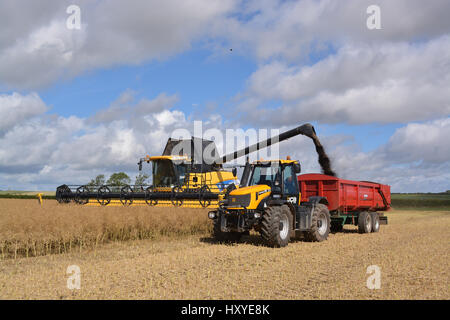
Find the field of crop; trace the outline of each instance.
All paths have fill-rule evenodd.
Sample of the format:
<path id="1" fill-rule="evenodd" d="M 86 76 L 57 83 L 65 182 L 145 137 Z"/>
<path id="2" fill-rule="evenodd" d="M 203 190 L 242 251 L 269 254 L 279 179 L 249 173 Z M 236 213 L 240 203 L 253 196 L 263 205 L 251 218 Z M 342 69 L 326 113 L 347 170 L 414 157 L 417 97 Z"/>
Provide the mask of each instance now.
<path id="1" fill-rule="evenodd" d="M 199 209 L 185 210 L 174 208 L 123 207 L 91 207 L 72 204 L 61 205 L 52 200 L 44 201 L 44 206 L 39 206 L 37 200 L 26 200 L 0 199 L 2 210 L 0 214 L 0 259 L 37 256 L 55 253 L 65 253 L 95 248 L 102 244 L 120 241 L 150 239 L 157 239 L 165 236 L 176 237 L 194 234 L 208 233 L 210 227 L 208 219 L 204 211 Z"/>
<path id="2" fill-rule="evenodd" d="M 391 194 L 392 206 L 399 209 L 411 209 L 415 210 L 419 209 L 424 210 L 450 210 L 450 193 L 426 193 L 404 194 L 398 194 L 395 193 Z"/>
<path id="3" fill-rule="evenodd" d="M 76 250 L 68 250 L 58 254 L 26 258 L 22 253 L 0 260 L 0 298 L 39 299 L 304 299 L 450 299 L 450 276 L 449 271 L 450 211 L 407 211 L 395 210 L 388 213 L 389 225 L 381 226 L 380 233 L 358 234 L 355 226 L 346 226 L 344 232 L 330 235 L 328 240 L 322 243 L 292 242 L 287 248 L 275 249 L 264 247 L 255 235 L 247 236 L 239 244 L 227 245 L 215 243 L 209 236 L 210 223 L 205 219 L 207 210 L 182 209 L 160 212 L 158 208 L 89 208 L 73 206 L 59 206 L 51 201 L 44 202 L 48 209 L 38 207 L 37 201 L 17 200 L 0 200 L 3 209 L 0 214 L 0 236 L 4 239 L 16 235 L 18 239 L 45 239 L 51 242 L 62 236 L 68 239 L 88 234 L 89 245 L 75 245 Z M 93 240 L 95 235 L 108 234 L 103 230 L 116 230 L 112 233 L 129 234 L 123 239 L 140 239 L 129 236 L 132 230 L 152 230 L 152 236 L 142 240 L 121 241 L 120 237 L 113 237 L 101 245 Z M 78 265 L 81 271 L 81 290 L 67 289 L 67 268 L 71 265 Z M 369 290 L 366 285 L 369 265 L 378 265 L 381 271 L 381 289 Z M 60 228 L 70 231 L 65 235 L 58 233 Z M 26 231 L 20 231 L 26 225 Z"/>

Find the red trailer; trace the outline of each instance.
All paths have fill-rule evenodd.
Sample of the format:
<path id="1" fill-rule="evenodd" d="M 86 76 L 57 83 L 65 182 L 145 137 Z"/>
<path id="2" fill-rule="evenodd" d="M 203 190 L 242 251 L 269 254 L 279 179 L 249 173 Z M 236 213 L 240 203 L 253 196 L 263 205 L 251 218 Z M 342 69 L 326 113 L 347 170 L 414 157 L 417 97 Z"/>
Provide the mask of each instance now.
<path id="1" fill-rule="evenodd" d="M 341 179 L 331 176 L 320 174 L 304 174 L 298 176 L 299 187 L 301 194 L 301 202 L 309 202 L 311 197 L 321 197 L 328 207 L 331 217 L 331 227 L 332 231 L 341 231 L 344 224 L 353 224 L 358 226 L 360 232 L 378 232 L 380 224 L 387 224 L 387 217 L 383 215 L 382 211 L 388 211 L 391 207 L 391 203 L 390 186 L 372 182 L 364 181 L 354 181 Z"/>

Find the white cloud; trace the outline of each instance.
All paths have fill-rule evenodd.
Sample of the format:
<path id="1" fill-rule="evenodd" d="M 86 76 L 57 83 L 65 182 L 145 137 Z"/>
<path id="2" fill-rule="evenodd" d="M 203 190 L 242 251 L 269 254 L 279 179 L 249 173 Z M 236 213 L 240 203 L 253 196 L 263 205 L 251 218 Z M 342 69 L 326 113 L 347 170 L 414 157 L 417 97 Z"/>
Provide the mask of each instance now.
<path id="1" fill-rule="evenodd" d="M 125 3 L 120 0 L 98 1 L 80 0 L 76 2 L 81 8 L 82 30 L 70 30 L 66 29 L 67 7 L 73 2 L 44 0 L 37 3 L 19 0 L 3 0 L 0 4 L 0 83 L 11 89 L 37 89 L 53 83 L 62 77 L 72 77 L 86 71 L 118 65 L 138 64 L 155 59 L 162 60 L 190 49 L 194 43 L 209 46 L 223 52 L 223 46 L 232 47 L 237 54 L 252 56 L 263 62 L 279 59 L 291 62 L 306 61 L 311 53 L 327 51 L 331 47 L 338 48 L 347 43 L 366 43 L 375 45 L 388 41 L 413 41 L 419 39 L 428 39 L 449 33 L 450 21 L 446 15 L 450 8 L 450 3 L 445 0 L 436 0 L 424 6 L 422 0 L 378 0 L 382 12 L 382 30 L 371 31 L 366 28 L 367 8 L 373 2 L 369 0 L 313 0 L 291 1 L 272 0 L 258 1 L 221 0 L 151 1 L 130 0 Z"/>
<path id="2" fill-rule="evenodd" d="M 262 66 L 250 77 L 247 91 L 243 96 L 242 106 L 244 110 L 254 110 L 255 106 L 267 101 L 281 101 L 284 105 L 274 110 L 264 109 L 258 114 L 253 113 L 253 120 L 265 123 L 274 123 L 278 125 L 291 124 L 300 121 L 318 121 L 322 123 L 350 123 L 348 124 L 406 122 L 434 119 L 450 114 L 450 36 L 445 36 L 420 44 L 390 43 L 375 46 L 369 45 L 347 45 L 339 49 L 337 53 L 326 58 L 311 66 L 290 66 L 280 62 L 273 62 Z"/>
<path id="3" fill-rule="evenodd" d="M 13 127 L 17 124 L 25 120 L 41 114 L 47 111 L 47 107 L 37 94 L 33 93 L 26 95 L 22 95 L 16 92 L 9 95 L 7 94 L 0 94 L 0 135 Z"/>
<path id="4" fill-rule="evenodd" d="M 1 188 L 51 189 L 62 183 L 83 184 L 99 173 L 108 175 L 113 172 L 122 171 L 128 172 L 133 178 L 137 171 L 136 161 L 147 154 L 153 155 L 160 154 L 169 136 L 178 128 L 183 128 L 193 133 L 193 123 L 189 116 L 178 110 L 165 109 L 161 111 L 157 108 L 153 113 L 149 113 L 142 117 L 115 120 L 102 123 L 94 123 L 84 118 L 42 115 L 24 119 L 8 130 L 0 140 L 0 172 Z M 372 151 L 363 152 L 351 136 L 338 135 L 330 136 L 322 135 L 320 127 L 315 127 L 333 163 L 333 167 L 340 177 L 355 180 L 372 180 L 392 185 L 394 191 L 441 191 L 449 189 L 450 173 L 450 150 L 446 141 L 450 133 L 450 118 L 444 118 L 432 121 L 408 124 L 396 130 L 387 143 Z M 280 157 L 290 156 L 301 161 L 303 172 L 321 172 L 313 144 L 307 137 L 298 136 L 280 144 Z M 215 114 L 203 121 L 203 133 L 214 127 L 224 134 L 226 126 L 222 119 Z M 121 108 L 120 101 L 132 110 L 140 103 L 121 97 L 112 105 Z M 258 156 L 265 158 L 272 153 L 264 152 Z M 160 95 L 147 103 L 152 104 L 159 99 Z M 285 125 L 280 131 L 291 128 Z M 137 119 L 143 122 L 135 126 Z"/>
<path id="5" fill-rule="evenodd" d="M 450 133 L 450 118 L 440 119 L 431 122 L 423 123 L 411 123 L 397 130 L 387 143 L 383 150 L 386 155 L 393 158 L 396 162 L 409 163 L 407 162 L 422 161 L 431 164 L 450 162 L 450 145 L 449 141 Z"/>
<path id="6" fill-rule="evenodd" d="M 381 21 L 382 29 L 374 31 L 367 29 L 366 22 L 368 15 L 366 11 L 367 7 L 374 4 L 373 0 L 314 0 L 292 1 L 254 0 L 243 2 L 238 14 L 216 22 L 215 29 L 216 35 L 224 37 L 230 41 L 235 52 L 251 52 L 262 61 L 270 59 L 281 59 L 289 61 L 297 61 L 307 59 L 311 52 L 315 53 L 327 50 L 329 46 L 339 47 L 344 43 L 354 42 L 359 43 L 381 43 L 385 41 L 413 41 L 419 39 L 425 39 L 447 34 L 450 29 L 450 22 L 446 15 L 450 8 L 450 2 L 443 0 L 429 1 L 425 7 L 422 0 L 379 0 L 375 2 L 381 9 Z"/>
<path id="7" fill-rule="evenodd" d="M 41 7 L 26 3 L 22 7 L 14 1 L 5 0 L 0 3 L 0 15 L 23 16 L 27 20 L 24 26 L 18 26 L 16 35 L 13 29 L 18 23 L 6 17 L 0 20 L 0 29 L 9 31 L 0 40 L 0 83 L 9 88 L 31 89 L 44 87 L 63 77 L 74 76 L 88 70 L 126 64 L 137 64 L 154 59 L 163 59 L 188 49 L 193 41 L 208 33 L 208 25 L 229 12 L 233 7 L 235 1 L 212 0 L 208 1 L 194 0 L 179 1 L 175 0 L 163 1 L 148 1 L 132 0 L 125 2 L 118 0 L 91 2 L 87 0 L 78 1 L 81 11 L 81 30 L 70 30 L 66 28 L 66 7 L 71 4 L 68 0 L 57 3 L 43 2 Z M 34 16 L 29 14 L 28 10 L 35 10 Z M 43 14 L 47 19 L 42 19 L 38 13 Z"/>

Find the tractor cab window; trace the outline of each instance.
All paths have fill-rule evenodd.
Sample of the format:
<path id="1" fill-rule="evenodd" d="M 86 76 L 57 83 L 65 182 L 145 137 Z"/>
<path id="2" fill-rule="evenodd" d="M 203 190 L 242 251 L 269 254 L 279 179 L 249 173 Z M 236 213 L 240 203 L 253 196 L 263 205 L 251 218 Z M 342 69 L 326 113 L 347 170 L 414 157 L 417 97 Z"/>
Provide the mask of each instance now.
<path id="1" fill-rule="evenodd" d="M 255 166 L 253 172 L 249 185 L 267 185 L 271 187 L 278 185 L 280 185 L 281 175 L 281 169 L 279 165 L 272 165 L 267 165 L 261 166 Z"/>
<path id="2" fill-rule="evenodd" d="M 173 162 L 169 160 L 158 160 L 153 162 L 153 184 L 156 186 L 171 186 L 177 184 L 178 180 L 175 174 Z"/>
<path id="3" fill-rule="evenodd" d="M 286 165 L 283 170 L 283 181 L 284 193 L 288 195 L 297 195 L 298 193 L 298 186 L 296 180 L 296 176 L 294 172 L 293 167 L 289 165 Z"/>

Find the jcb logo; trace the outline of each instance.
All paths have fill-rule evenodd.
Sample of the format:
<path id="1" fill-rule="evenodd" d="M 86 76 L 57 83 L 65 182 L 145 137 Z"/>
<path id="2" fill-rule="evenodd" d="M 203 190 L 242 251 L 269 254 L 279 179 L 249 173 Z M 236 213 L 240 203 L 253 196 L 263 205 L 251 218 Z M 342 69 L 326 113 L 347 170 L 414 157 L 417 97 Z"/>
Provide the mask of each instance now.
<path id="1" fill-rule="evenodd" d="M 289 197 L 287 200 L 288 203 L 296 204 L 297 202 L 297 198 L 295 197 Z"/>

